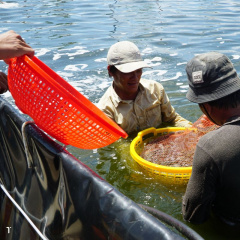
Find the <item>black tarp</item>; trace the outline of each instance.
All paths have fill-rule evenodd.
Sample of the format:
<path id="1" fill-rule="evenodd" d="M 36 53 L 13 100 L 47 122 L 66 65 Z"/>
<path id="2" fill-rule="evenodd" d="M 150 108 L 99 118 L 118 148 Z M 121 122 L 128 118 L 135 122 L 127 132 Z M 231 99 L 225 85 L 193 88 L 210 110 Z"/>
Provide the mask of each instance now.
<path id="1" fill-rule="evenodd" d="M 182 238 L 158 220 L 121 193 L 73 156 L 62 147 L 51 139 L 33 124 L 29 123 L 24 129 L 26 144 L 25 148 L 22 133 L 22 125 L 26 121 L 25 117 L 17 112 L 7 101 L 0 97 L 0 177 L 2 189 L 0 189 L 0 240 L 10 239 L 15 240 L 42 239 L 34 228 L 35 225 L 47 239 L 77 239 L 91 240 L 98 239 L 134 239 L 138 240 L 171 239 L 177 240 Z M 26 218 L 12 202 L 3 190 L 5 188 L 31 221 L 27 221 Z M 28 157 L 25 152 L 29 153 Z"/>

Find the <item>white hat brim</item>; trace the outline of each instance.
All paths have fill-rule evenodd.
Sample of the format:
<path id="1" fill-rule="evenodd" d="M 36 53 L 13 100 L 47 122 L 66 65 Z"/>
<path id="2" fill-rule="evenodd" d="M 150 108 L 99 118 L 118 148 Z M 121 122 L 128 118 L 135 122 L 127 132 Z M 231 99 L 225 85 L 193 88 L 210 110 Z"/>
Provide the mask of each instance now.
<path id="1" fill-rule="evenodd" d="M 124 73 L 127 73 L 132 72 L 138 69 L 145 68 L 151 68 L 146 62 L 142 61 L 137 61 L 139 62 L 132 62 L 123 64 L 115 65 L 114 66 L 120 71 Z"/>

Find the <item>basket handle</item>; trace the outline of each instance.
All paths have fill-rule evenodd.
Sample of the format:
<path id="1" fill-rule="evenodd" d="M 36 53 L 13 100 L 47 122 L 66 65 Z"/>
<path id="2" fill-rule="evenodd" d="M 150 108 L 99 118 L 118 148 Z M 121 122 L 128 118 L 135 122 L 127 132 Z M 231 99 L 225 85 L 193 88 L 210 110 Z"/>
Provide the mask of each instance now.
<path id="1" fill-rule="evenodd" d="M 138 137 L 140 137 L 142 141 L 143 136 L 147 135 L 148 134 L 153 134 L 155 137 L 157 134 L 157 129 L 153 127 L 146 129 L 138 133 Z"/>

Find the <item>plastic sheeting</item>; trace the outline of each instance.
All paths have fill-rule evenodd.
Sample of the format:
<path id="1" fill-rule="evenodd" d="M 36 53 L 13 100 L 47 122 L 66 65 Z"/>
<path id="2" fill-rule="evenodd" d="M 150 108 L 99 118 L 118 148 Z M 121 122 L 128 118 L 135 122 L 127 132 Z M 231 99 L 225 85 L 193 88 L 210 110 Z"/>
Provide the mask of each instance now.
<path id="1" fill-rule="evenodd" d="M 24 130 L 26 146 L 24 146 L 21 128 L 26 119 L 15 110 L 10 104 L 0 97 L 0 177 L 2 189 L 0 191 L 0 239 L 22 240 L 35 239 L 64 239 L 73 240 L 116 239 L 134 239 L 138 240 L 145 239 L 161 239 L 165 240 L 172 239 L 177 240 L 182 238 L 117 190 L 55 142 L 47 136 L 33 124 L 27 124 Z M 16 203 L 14 205 L 3 189 L 5 188 Z M 17 205 L 22 209 L 25 215 L 18 209 Z M 42 235 L 38 234 L 37 228 Z"/>

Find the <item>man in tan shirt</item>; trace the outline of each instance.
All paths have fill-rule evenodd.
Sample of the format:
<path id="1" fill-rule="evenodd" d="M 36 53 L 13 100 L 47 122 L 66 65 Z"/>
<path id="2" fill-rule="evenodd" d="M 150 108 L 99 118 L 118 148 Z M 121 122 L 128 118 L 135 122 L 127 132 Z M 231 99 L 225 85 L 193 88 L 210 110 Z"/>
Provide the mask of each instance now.
<path id="1" fill-rule="evenodd" d="M 123 41 L 115 44 L 110 47 L 107 58 L 109 76 L 113 78 L 113 83 L 107 90 L 100 100 L 98 106 L 105 114 L 116 122 L 124 130 L 128 133 L 145 129 L 151 127 L 159 127 L 163 122 L 168 123 L 174 126 L 183 127 L 191 127 L 191 123 L 176 113 L 174 108 L 171 105 L 168 97 L 162 85 L 155 81 L 142 79 L 141 77 L 143 68 L 149 67 L 142 59 L 140 52 L 136 45 L 128 41 Z"/>

